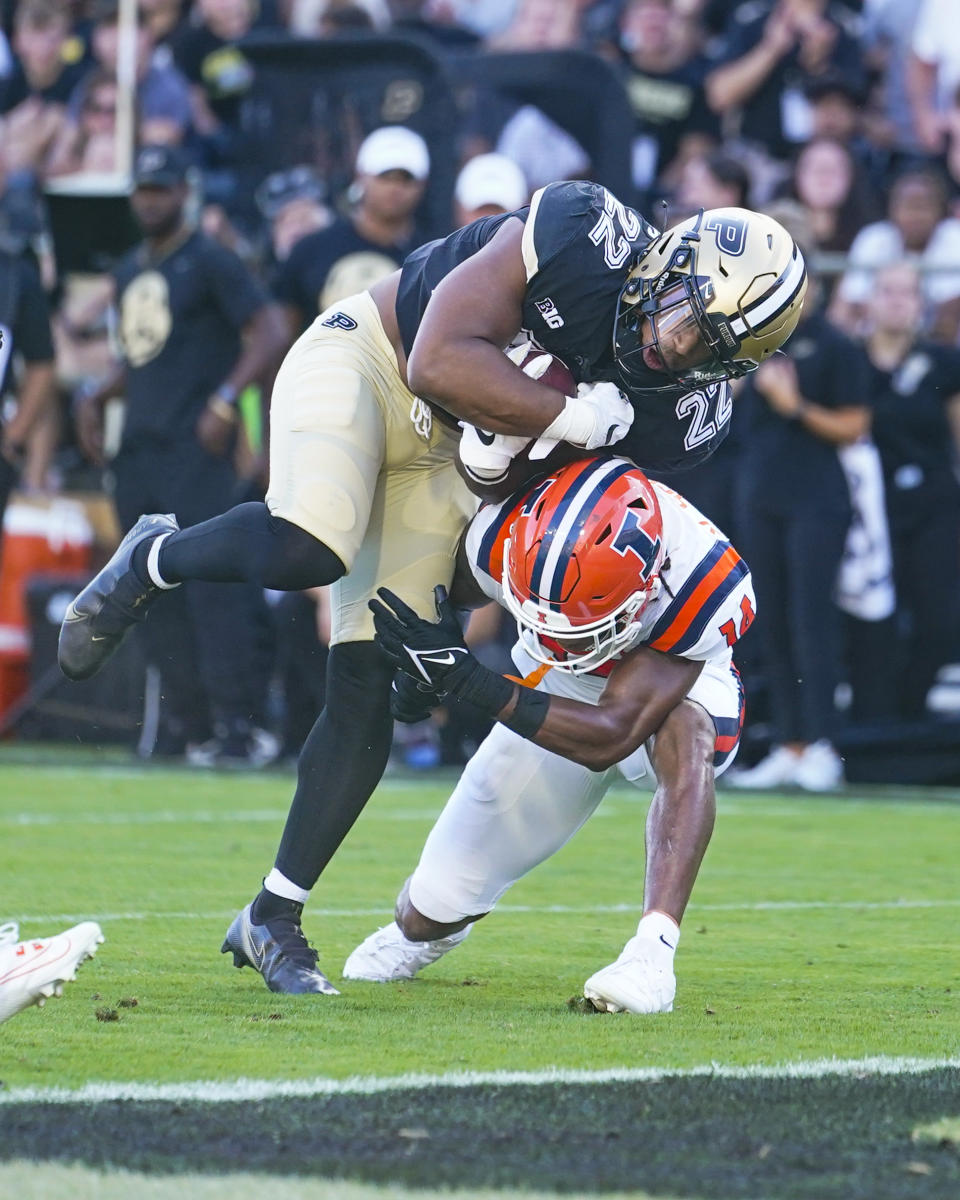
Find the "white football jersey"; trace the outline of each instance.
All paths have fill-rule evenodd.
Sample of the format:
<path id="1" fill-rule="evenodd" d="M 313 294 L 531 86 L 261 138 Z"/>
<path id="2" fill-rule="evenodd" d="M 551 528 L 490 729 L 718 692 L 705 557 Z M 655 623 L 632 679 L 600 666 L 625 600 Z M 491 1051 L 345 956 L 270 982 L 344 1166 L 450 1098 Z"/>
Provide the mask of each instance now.
<path id="1" fill-rule="evenodd" d="M 755 600 L 749 568 L 724 535 L 691 504 L 663 483 L 651 481 L 660 503 L 663 523 L 664 562 L 659 592 L 643 609 L 638 619 L 643 634 L 637 644 L 721 668 L 730 666 L 733 645 L 751 624 L 755 613 Z M 498 505 L 483 505 L 469 527 L 466 542 L 467 555 L 476 580 L 486 595 L 502 604 L 503 549 L 513 521 L 518 499 L 513 497 Z M 563 670 L 551 671 L 551 691 L 583 699 L 599 697 L 612 664 L 607 663 L 595 673 L 577 676 Z M 543 669 L 517 642 L 512 655 L 521 674 L 527 676 Z"/>

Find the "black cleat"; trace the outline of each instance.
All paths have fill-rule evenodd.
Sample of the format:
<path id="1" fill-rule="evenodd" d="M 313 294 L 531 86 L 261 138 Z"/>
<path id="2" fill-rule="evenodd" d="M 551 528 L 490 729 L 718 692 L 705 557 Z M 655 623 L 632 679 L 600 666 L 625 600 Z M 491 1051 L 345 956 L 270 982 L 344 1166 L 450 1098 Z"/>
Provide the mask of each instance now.
<path id="1" fill-rule="evenodd" d="M 159 535 L 179 531 L 178 523 L 172 514 L 142 515 L 123 539 L 113 556 L 94 578 L 68 606 L 61 627 L 58 646 L 58 661 L 63 674 L 75 681 L 85 680 L 96 674 L 117 649 L 132 626 L 145 618 L 150 604 L 162 591 L 154 585 L 142 583 L 132 568 L 133 553 L 138 545 Z"/>
<path id="2" fill-rule="evenodd" d="M 251 905 L 247 905 L 233 920 L 220 951 L 233 954 L 234 965 L 238 968 L 250 966 L 261 974 L 270 991 L 288 994 L 322 993 L 332 995 L 341 994 L 317 968 L 318 954 L 307 942 L 298 919 L 302 906 L 296 907 L 296 916 L 275 918 L 262 925 L 254 924 L 251 918 Z"/>

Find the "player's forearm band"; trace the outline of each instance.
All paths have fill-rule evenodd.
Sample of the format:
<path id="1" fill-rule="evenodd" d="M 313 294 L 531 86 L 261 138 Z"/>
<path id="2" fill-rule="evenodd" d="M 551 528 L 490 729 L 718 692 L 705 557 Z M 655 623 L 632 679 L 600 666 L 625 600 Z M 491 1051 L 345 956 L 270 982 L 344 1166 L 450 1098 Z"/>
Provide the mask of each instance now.
<path id="1" fill-rule="evenodd" d="M 447 691 L 458 699 L 467 703 L 485 715 L 495 719 L 502 710 L 512 699 L 516 685 L 498 673 L 483 666 L 471 655 L 464 664 L 466 668 L 448 676 L 445 684 Z"/>
<path id="2" fill-rule="evenodd" d="M 532 739 L 540 729 L 546 718 L 550 702 L 549 696 L 526 686 L 520 686 L 518 699 L 513 711 L 509 717 L 501 721 L 505 726 L 526 739 Z"/>

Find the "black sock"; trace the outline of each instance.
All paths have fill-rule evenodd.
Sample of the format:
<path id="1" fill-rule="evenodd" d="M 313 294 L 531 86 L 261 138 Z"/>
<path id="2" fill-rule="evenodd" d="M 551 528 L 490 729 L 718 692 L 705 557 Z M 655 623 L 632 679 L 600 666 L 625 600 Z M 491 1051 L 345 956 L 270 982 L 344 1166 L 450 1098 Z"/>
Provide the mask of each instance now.
<path id="1" fill-rule="evenodd" d="M 322 542 L 295 524 L 271 515 L 263 503 L 251 502 L 237 506 L 218 516 L 170 535 L 162 545 L 158 559 L 159 575 L 170 584 L 192 580 L 219 582 L 252 581 L 274 590 L 302 590 L 331 583 L 343 575 L 345 568 L 339 557 Z"/>
<path id="2" fill-rule="evenodd" d="M 150 538 L 140 542 L 135 548 L 131 560 L 131 566 L 140 583 L 145 586 L 154 585 L 149 576 L 147 566 L 150 549 L 155 538 Z"/>
<path id="3" fill-rule="evenodd" d="M 263 887 L 251 905 L 251 919 L 254 924 L 261 925 L 278 918 L 285 918 L 300 923 L 303 907 L 302 903 L 278 896 Z"/>
<path id="4" fill-rule="evenodd" d="M 375 644 L 355 642 L 332 646 L 328 659 L 326 705 L 305 743 L 298 764 L 298 783 L 274 865 L 288 880 L 309 891 L 346 836 L 382 777 L 392 744 L 393 723 L 389 708 L 392 667 Z"/>

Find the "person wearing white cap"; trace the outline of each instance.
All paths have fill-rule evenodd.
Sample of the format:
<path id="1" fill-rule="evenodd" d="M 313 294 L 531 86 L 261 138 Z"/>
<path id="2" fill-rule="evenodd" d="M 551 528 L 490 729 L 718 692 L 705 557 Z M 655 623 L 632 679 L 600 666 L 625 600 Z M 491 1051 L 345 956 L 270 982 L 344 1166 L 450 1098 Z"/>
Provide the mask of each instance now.
<path id="1" fill-rule="evenodd" d="M 373 131 L 362 141 L 357 154 L 354 179 L 346 195 L 352 207 L 348 215 L 339 217 L 328 226 L 297 241 L 279 272 L 272 290 L 287 310 L 291 341 L 324 309 L 344 298 L 362 291 L 397 268 L 416 243 L 415 212 L 423 196 L 430 171 L 430 155 L 422 136 L 404 126 L 384 126 Z"/>
<path id="2" fill-rule="evenodd" d="M 458 175 L 454 189 L 455 225 L 460 227 L 480 218 L 513 211 L 522 207 L 529 199 L 529 190 L 525 176 L 517 164 L 507 156 L 495 153 L 477 155 L 467 162 Z"/>

